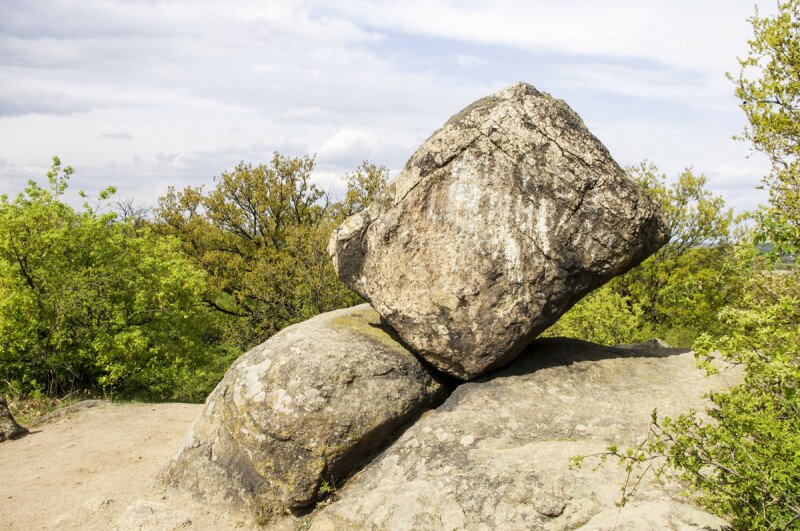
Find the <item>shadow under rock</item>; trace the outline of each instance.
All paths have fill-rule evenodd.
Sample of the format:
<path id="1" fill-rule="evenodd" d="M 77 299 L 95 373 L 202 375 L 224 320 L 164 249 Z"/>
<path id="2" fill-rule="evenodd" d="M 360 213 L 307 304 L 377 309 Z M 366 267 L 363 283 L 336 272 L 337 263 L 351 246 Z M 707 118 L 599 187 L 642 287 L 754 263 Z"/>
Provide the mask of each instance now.
<path id="1" fill-rule="evenodd" d="M 446 389 L 446 395 L 450 394 L 461 384 L 465 383 L 465 381 L 441 371 L 415 352 L 413 348 L 409 346 L 393 328 L 381 316 L 380 324 L 372 323 L 368 323 L 370 327 L 382 330 L 384 332 L 409 352 L 413 354 Z"/>
<path id="2" fill-rule="evenodd" d="M 565 366 L 580 362 L 617 358 L 663 358 L 683 354 L 691 349 L 663 347 L 651 342 L 621 346 L 605 346 L 577 339 L 561 337 L 549 337 L 535 339 L 519 356 L 504 367 L 473 381 L 484 382 L 497 378 L 526 375 L 544 369 L 561 366 Z"/>

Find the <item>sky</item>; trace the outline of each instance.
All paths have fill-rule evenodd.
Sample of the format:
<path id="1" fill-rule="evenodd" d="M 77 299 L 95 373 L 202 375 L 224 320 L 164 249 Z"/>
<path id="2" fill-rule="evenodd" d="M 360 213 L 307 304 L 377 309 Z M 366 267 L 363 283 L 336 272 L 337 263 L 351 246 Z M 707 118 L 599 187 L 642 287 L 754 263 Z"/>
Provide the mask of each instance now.
<path id="1" fill-rule="evenodd" d="M 524 81 L 569 103 L 622 167 L 648 159 L 673 179 L 687 166 L 708 177 L 710 186 L 740 212 L 765 202 L 765 193 L 756 189 L 769 164 L 746 143 L 732 139 L 747 124 L 725 72 L 738 72 L 737 57 L 745 56 L 752 29 L 747 20 L 758 6 L 763 15 L 776 11 L 772 0 L 493 0 L 410 0 L 402 2 L 347 0 L 328 2 L 271 0 L 226 2 L 133 0 L 0 0 L 0 193 L 17 194 L 28 179 L 43 179 L 54 154 L 76 169 L 70 189 L 94 192 L 109 185 L 118 186 L 118 197 L 151 207 L 169 186 L 211 185 L 213 177 L 241 162 L 266 163 L 276 150 L 286 155 L 316 154 L 315 182 L 335 195 L 342 192 L 341 176 L 367 159 L 398 173 L 417 146 L 461 108 L 516 81 Z"/>

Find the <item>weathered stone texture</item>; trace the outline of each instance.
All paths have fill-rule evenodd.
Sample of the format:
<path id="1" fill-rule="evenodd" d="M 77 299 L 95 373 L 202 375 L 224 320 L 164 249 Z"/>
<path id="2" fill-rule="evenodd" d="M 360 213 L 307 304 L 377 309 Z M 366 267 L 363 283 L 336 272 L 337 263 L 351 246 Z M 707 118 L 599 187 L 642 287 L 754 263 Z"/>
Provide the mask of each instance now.
<path id="1" fill-rule="evenodd" d="M 521 82 L 468 106 L 439 129 L 415 152 L 404 169 L 368 209 L 349 219 L 333 234 L 329 248 L 337 271 L 345 283 L 369 301 L 411 348 L 439 369 L 467 380 L 509 362 L 531 341 L 585 294 L 640 262 L 667 241 L 669 234 L 656 204 L 626 175 L 568 105 Z"/>
<path id="2" fill-rule="evenodd" d="M 28 429 L 21 426 L 16 422 L 8 408 L 8 404 L 4 396 L 0 396 L 0 442 L 3 442 L 8 439 L 12 439 L 20 437 L 29 433 Z"/>
<path id="3" fill-rule="evenodd" d="M 661 415 L 672 415 L 703 406 L 703 393 L 725 383 L 722 376 L 709 379 L 696 367 L 693 354 L 684 350 L 648 347 L 610 348 L 576 340 L 552 338 L 536 340 L 510 367 L 485 378 L 459 386 L 441 407 L 425 414 L 377 459 L 358 473 L 341 489 L 335 502 L 321 510 L 312 524 L 312 530 L 357 529 L 471 529 L 722 529 L 724 521 L 680 501 L 673 486 L 664 486 L 646 479 L 632 502 L 621 510 L 615 506 L 626 478 L 623 468 L 611 462 L 596 471 L 590 458 L 580 470 L 570 468 L 571 457 L 604 452 L 609 444 L 634 445 L 646 434 L 651 412 L 656 406 Z"/>
<path id="4" fill-rule="evenodd" d="M 337 483 L 373 451 L 385 444 L 394 430 L 444 398 L 445 389 L 428 368 L 395 339 L 391 330 L 381 323 L 378 315 L 367 305 L 326 313 L 288 328 L 240 357 L 207 400 L 204 411 L 183 447 L 162 474 L 162 482 L 185 492 L 233 508 L 244 508 L 257 513 L 267 508 L 299 508 L 315 503 L 321 482 Z"/>

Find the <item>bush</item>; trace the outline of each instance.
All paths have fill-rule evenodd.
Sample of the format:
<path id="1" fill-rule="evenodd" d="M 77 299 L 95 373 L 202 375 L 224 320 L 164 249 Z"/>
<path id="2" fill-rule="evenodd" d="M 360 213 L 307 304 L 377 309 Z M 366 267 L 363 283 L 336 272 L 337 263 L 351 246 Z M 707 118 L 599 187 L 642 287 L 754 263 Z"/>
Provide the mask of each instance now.
<path id="1" fill-rule="evenodd" d="M 642 311 L 641 306 L 614 291 L 610 285 L 606 285 L 589 294 L 576 304 L 551 327 L 542 335 L 552 337 L 561 336 L 579 338 L 584 340 L 606 345 L 636 342 L 647 339 L 646 334 L 642 330 Z"/>
<path id="2" fill-rule="evenodd" d="M 726 330 L 717 336 L 703 335 L 695 344 L 695 350 L 704 367 L 712 373 L 727 364 L 738 365 L 744 372 L 744 382 L 730 389 L 709 393 L 710 407 L 702 414 L 689 412 L 675 419 L 661 418 L 654 412 L 649 435 L 640 447 L 624 449 L 609 448 L 609 455 L 617 458 L 628 467 L 629 474 L 643 474 L 641 467 L 663 460 L 656 470 L 658 474 L 673 474 L 686 482 L 702 504 L 721 516 L 729 518 L 737 529 L 787 529 L 800 526 L 800 358 L 796 349 L 800 341 L 800 273 L 778 274 L 767 268 L 752 246 L 743 246 L 738 251 L 739 265 L 749 273 L 749 279 L 738 301 L 723 310 L 719 316 Z M 625 490 L 623 500 L 631 496 L 633 491 Z"/>
<path id="3" fill-rule="evenodd" d="M 260 343 L 283 328 L 323 312 L 353 305 L 362 300 L 338 279 L 327 252 L 327 244 L 332 231 L 345 217 L 364 209 L 387 183 L 387 169 L 364 162 L 356 172 L 345 176 L 349 188 L 343 201 L 334 202 L 310 181 L 315 159 L 309 157 L 289 158 L 276 153 L 269 164 L 241 164 L 215 178 L 215 187 L 207 192 L 201 188 L 189 187 L 179 191 L 171 188 L 166 196 L 161 198 L 156 213 L 157 228 L 161 233 L 179 238 L 194 264 L 208 273 L 209 284 L 201 299 L 208 307 L 229 318 L 225 337 L 244 350 Z"/>
<path id="4" fill-rule="evenodd" d="M 198 399 L 207 382 L 188 394 L 181 387 L 197 377 L 192 375 L 224 350 L 216 346 L 214 316 L 197 303 L 205 288 L 205 272 L 191 265 L 182 252 L 179 240 L 157 237 L 151 230 L 132 230 L 112 213 L 102 214 L 87 205 L 79 213 L 60 200 L 73 169 L 63 168 L 55 157 L 48 190 L 33 182 L 12 201 L 4 196 L 0 202 L 0 382 L 18 382 L 25 391 L 44 391 L 52 397 L 81 389 L 158 399 L 171 398 L 177 394 Z M 110 188 L 99 195 L 102 201 L 114 194 Z"/>

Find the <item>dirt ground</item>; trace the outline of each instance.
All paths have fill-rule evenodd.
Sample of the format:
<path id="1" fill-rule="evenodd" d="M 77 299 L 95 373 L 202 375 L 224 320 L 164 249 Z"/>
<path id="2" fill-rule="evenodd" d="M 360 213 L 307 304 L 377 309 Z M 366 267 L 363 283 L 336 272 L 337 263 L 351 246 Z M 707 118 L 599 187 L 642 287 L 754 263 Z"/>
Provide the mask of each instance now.
<path id="1" fill-rule="evenodd" d="M 107 529 L 115 527 L 118 517 L 151 486 L 157 473 L 179 446 L 191 425 L 201 412 L 202 405 L 173 404 L 107 404 L 77 412 L 31 428 L 31 434 L 23 438 L 0 443 L 0 529 Z"/>

